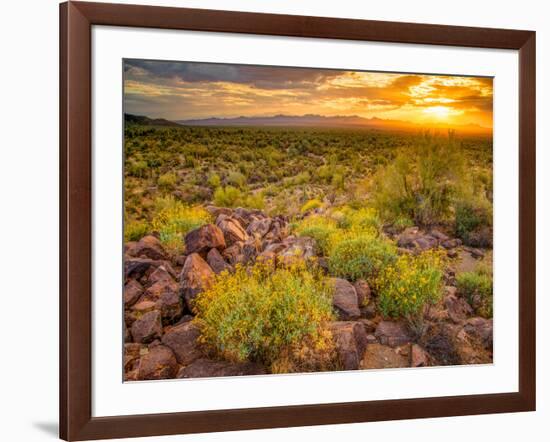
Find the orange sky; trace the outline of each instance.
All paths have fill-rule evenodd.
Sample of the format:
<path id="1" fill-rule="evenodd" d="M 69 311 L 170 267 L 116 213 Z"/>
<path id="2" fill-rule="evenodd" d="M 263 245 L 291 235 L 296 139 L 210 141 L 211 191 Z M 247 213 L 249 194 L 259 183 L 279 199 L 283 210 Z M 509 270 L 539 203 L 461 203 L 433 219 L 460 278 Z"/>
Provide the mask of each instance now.
<path id="1" fill-rule="evenodd" d="M 342 115 L 356 115 L 368 118 L 375 117 L 423 124 L 446 123 L 454 125 L 473 124 L 492 128 L 493 78 L 399 74 L 313 69 L 201 63 L 125 60 L 125 112 L 130 113 L 174 120 L 220 117 L 321 114 L 329 116 Z"/>

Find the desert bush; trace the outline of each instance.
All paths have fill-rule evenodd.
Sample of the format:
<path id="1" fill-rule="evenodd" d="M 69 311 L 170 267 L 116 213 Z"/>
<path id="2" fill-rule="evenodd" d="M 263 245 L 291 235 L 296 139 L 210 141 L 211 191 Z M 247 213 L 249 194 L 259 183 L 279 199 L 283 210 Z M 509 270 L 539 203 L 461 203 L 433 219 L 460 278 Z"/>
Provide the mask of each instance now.
<path id="1" fill-rule="evenodd" d="M 183 246 L 182 240 L 184 235 L 190 231 L 204 224 L 211 222 L 211 216 L 204 208 L 197 206 L 188 206 L 178 201 L 171 197 L 158 198 L 155 202 L 154 214 L 151 223 L 152 230 L 157 231 L 160 236 L 160 240 L 167 249 L 171 251 L 179 251 Z"/>
<path id="2" fill-rule="evenodd" d="M 312 199 L 308 201 L 301 207 L 300 211 L 301 213 L 305 213 L 314 209 L 322 207 L 323 203 L 318 199 Z"/>
<path id="3" fill-rule="evenodd" d="M 148 169 L 148 165 L 146 161 L 138 160 L 131 160 L 133 161 L 128 161 L 126 164 L 126 172 L 130 175 L 135 177 L 142 178 L 144 177 Z"/>
<path id="4" fill-rule="evenodd" d="M 405 254 L 400 256 L 394 263 L 386 267 L 378 276 L 375 283 L 378 294 L 378 308 L 385 317 L 398 318 L 404 318 L 412 324 L 416 324 L 421 319 L 425 306 L 435 304 L 441 299 L 443 283 L 443 258 L 440 252 L 429 251 L 417 256 Z"/>
<path id="5" fill-rule="evenodd" d="M 247 208 L 260 209 L 260 210 L 265 208 L 265 200 L 263 195 L 260 191 L 256 193 L 247 195 L 244 199 L 241 205 Z"/>
<path id="6" fill-rule="evenodd" d="M 482 226 L 488 226 L 492 224 L 492 213 L 490 205 L 479 201 L 472 200 L 468 201 L 462 201 L 458 203 L 455 212 L 455 231 L 457 236 L 463 240 L 466 244 L 470 244 L 473 238 L 471 238 L 472 234 Z"/>
<path id="7" fill-rule="evenodd" d="M 333 214 L 333 215 L 337 220 L 339 228 L 350 230 L 357 233 L 366 233 L 377 237 L 382 224 L 380 219 L 376 210 L 368 208 L 353 209 L 349 207 L 345 207 Z"/>
<path id="8" fill-rule="evenodd" d="M 408 227 L 413 227 L 414 223 L 410 218 L 401 216 L 394 221 L 392 225 L 395 228 L 399 230 L 403 230 Z"/>
<path id="9" fill-rule="evenodd" d="M 211 187 L 215 189 L 219 187 L 221 183 L 221 181 L 220 176 L 216 173 L 211 173 L 208 178 L 208 183 Z"/>
<path id="10" fill-rule="evenodd" d="M 415 147 L 398 155 L 392 163 L 377 173 L 374 182 L 374 205 L 387 221 L 393 221 L 401 217 L 409 218 L 419 224 L 429 224 L 448 220 L 452 212 L 453 201 L 460 193 L 465 184 L 464 163 L 464 156 L 458 144 L 450 132 L 449 137 L 445 137 L 426 134 L 417 138 Z"/>
<path id="11" fill-rule="evenodd" d="M 458 292 L 462 295 L 475 310 L 477 314 L 490 319 L 493 315 L 493 280 L 491 270 L 482 266 L 478 266 L 477 270 L 470 272 L 465 272 L 458 275 L 456 279 Z"/>
<path id="12" fill-rule="evenodd" d="M 214 195 L 214 204 L 218 206 L 227 207 L 235 207 L 239 205 L 241 201 L 242 195 L 240 190 L 232 186 L 227 186 L 225 187 L 219 187 L 215 190 Z"/>
<path id="13" fill-rule="evenodd" d="M 352 280 L 365 279 L 370 282 L 386 267 L 391 264 L 397 259 L 396 248 L 390 241 L 367 234 L 354 234 L 350 232 L 346 235 L 342 235 L 342 239 L 332 239 L 333 245 L 330 247 L 328 259 L 329 269 L 333 275 Z"/>
<path id="14" fill-rule="evenodd" d="M 335 238 L 339 231 L 336 221 L 326 216 L 317 215 L 315 216 L 310 216 L 302 220 L 294 226 L 294 231 L 301 236 L 306 236 L 314 238 L 319 249 L 323 255 L 327 255 L 332 244 L 332 240 Z"/>
<path id="15" fill-rule="evenodd" d="M 289 364 L 296 368 L 300 367 L 299 350 L 305 342 L 309 343 L 309 351 L 315 353 L 321 359 L 331 345 L 330 334 L 326 333 L 325 324 L 333 319 L 332 302 L 332 288 L 328 280 L 312 270 L 308 270 L 303 262 L 297 262 L 291 266 L 274 269 L 273 262 L 257 263 L 251 268 L 238 267 L 234 273 L 223 272 L 217 276 L 211 286 L 197 297 L 195 306 L 197 323 L 201 331 L 201 341 L 219 356 L 232 361 L 252 360 L 261 362 L 275 371 L 294 371 Z"/>
<path id="16" fill-rule="evenodd" d="M 169 172 L 164 174 L 163 174 L 158 177 L 157 182 L 158 186 L 165 189 L 173 189 L 177 182 L 177 175 L 174 173 Z"/>
<path id="17" fill-rule="evenodd" d="M 247 180 L 246 176 L 239 172 L 234 171 L 229 173 L 226 179 L 227 183 L 232 186 L 240 188 L 244 188 L 246 186 Z"/>
<path id="18" fill-rule="evenodd" d="M 149 227 L 146 221 L 138 220 L 125 220 L 124 227 L 124 236 L 125 242 L 132 241 L 138 241 L 148 233 Z"/>

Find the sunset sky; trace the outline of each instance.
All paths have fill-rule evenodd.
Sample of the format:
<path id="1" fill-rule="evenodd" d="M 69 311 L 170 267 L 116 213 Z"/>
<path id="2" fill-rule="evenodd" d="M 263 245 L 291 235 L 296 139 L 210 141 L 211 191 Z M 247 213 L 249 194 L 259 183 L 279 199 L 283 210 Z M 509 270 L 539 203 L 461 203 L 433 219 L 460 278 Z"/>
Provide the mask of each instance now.
<path id="1" fill-rule="evenodd" d="M 124 68 L 125 113 L 175 120 L 221 117 L 291 115 L 318 114 L 328 116 L 347 116 L 356 115 L 367 118 L 375 117 L 423 124 L 446 123 L 455 125 L 476 124 L 488 128 L 492 128 L 493 78 L 378 73 L 336 70 L 273 67 L 203 63 L 126 60 Z"/>

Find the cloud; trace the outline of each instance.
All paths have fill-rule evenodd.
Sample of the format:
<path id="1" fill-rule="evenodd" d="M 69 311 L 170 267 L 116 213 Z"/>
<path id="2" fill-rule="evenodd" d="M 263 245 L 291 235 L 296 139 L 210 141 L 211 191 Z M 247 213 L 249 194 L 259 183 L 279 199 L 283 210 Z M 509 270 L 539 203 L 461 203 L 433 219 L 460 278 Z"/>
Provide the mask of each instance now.
<path id="1" fill-rule="evenodd" d="M 414 121 L 421 121 L 443 115 L 453 119 L 453 123 L 470 123 L 491 126 L 493 97 L 492 78 L 442 76 L 335 70 L 205 63 L 138 60 L 126 60 L 124 67 L 125 81 L 125 103 L 127 112 L 171 119 L 289 114 L 355 115 Z M 430 107 L 445 106 L 449 112 L 430 112 Z"/>

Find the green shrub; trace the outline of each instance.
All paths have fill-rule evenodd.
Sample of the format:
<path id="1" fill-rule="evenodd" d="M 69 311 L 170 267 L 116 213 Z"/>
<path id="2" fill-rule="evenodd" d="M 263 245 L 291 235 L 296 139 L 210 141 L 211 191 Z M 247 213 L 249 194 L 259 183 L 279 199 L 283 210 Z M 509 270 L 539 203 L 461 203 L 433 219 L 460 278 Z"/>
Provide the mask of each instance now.
<path id="1" fill-rule="evenodd" d="M 301 207 L 300 211 L 301 213 L 305 213 L 314 209 L 322 207 L 323 203 L 318 199 L 312 199 L 308 201 Z"/>
<path id="2" fill-rule="evenodd" d="M 404 230 L 405 228 L 412 227 L 414 226 L 414 222 L 409 218 L 405 217 L 400 217 L 395 220 L 393 224 L 392 224 L 394 228 L 401 230 Z"/>
<path id="3" fill-rule="evenodd" d="M 333 239 L 334 243 L 330 249 L 328 258 L 329 270 L 333 275 L 352 280 L 365 279 L 370 282 L 387 266 L 393 263 L 397 258 L 396 251 L 396 247 L 389 241 L 366 234 L 348 234 L 339 240 Z"/>
<path id="4" fill-rule="evenodd" d="M 294 230 L 299 236 L 306 236 L 314 238 L 319 249 L 323 255 L 327 255 L 332 243 L 332 239 L 338 234 L 339 230 L 337 227 L 336 221 L 326 216 L 310 216 L 297 223 Z"/>
<path id="5" fill-rule="evenodd" d="M 458 292 L 465 297 L 468 302 L 475 310 L 477 314 L 489 318 L 493 317 L 493 279 L 490 271 L 481 267 L 471 272 L 465 272 L 458 275 L 456 279 Z"/>
<path id="6" fill-rule="evenodd" d="M 135 177 L 142 178 L 144 177 L 148 169 L 148 165 L 146 161 L 136 160 L 131 160 L 126 163 L 126 172 L 130 175 Z"/>
<path id="7" fill-rule="evenodd" d="M 261 192 L 258 192 L 254 194 L 250 194 L 245 197 L 242 205 L 247 208 L 259 209 L 261 210 L 265 208 L 265 200 Z"/>
<path id="8" fill-rule="evenodd" d="M 393 221 L 402 217 L 408 218 L 419 224 L 430 224 L 446 221 L 452 213 L 452 206 L 455 198 L 459 195 L 466 183 L 464 168 L 464 155 L 451 133 L 448 138 L 426 134 L 417 138 L 415 147 L 402 153 L 389 165 L 377 173 L 374 182 L 374 205 L 387 221 Z"/>
<path id="9" fill-rule="evenodd" d="M 171 197 L 160 198 L 155 201 L 155 207 L 151 225 L 152 230 L 157 231 L 160 236 L 160 240 L 167 249 L 175 252 L 181 250 L 183 246 L 182 240 L 184 235 L 190 231 L 204 224 L 211 222 L 211 216 L 204 208 L 197 206 L 187 206 Z"/>
<path id="10" fill-rule="evenodd" d="M 443 259 L 441 253 L 429 251 L 417 256 L 403 254 L 393 264 L 386 267 L 380 274 L 376 280 L 375 286 L 378 293 L 378 308 L 385 317 L 404 318 L 412 324 L 416 324 L 422 317 L 425 306 L 435 304 L 441 299 L 443 282 Z"/>
<path id="11" fill-rule="evenodd" d="M 482 226 L 492 225 L 491 215 L 488 209 L 474 202 L 461 202 L 457 207 L 455 213 L 455 227 L 456 235 L 463 240 L 466 244 L 470 244 L 470 235 Z"/>
<path id="12" fill-rule="evenodd" d="M 227 177 L 227 182 L 228 184 L 239 188 L 243 188 L 245 187 L 247 182 L 247 178 L 242 173 L 238 172 L 230 172 Z"/>
<path id="13" fill-rule="evenodd" d="M 124 226 L 124 236 L 125 242 L 134 241 L 138 241 L 143 237 L 147 235 L 149 228 L 148 224 L 144 221 L 134 220 L 125 221 Z"/>
<path id="14" fill-rule="evenodd" d="M 224 187 L 219 187 L 215 190 L 214 195 L 214 204 L 218 206 L 227 207 L 236 207 L 241 203 L 242 194 L 240 190 L 232 186 L 228 186 Z"/>
<path id="15" fill-rule="evenodd" d="M 160 188 L 169 189 L 173 189 L 177 182 L 177 175 L 174 173 L 169 172 L 159 176 L 157 180 L 157 183 Z"/>
<path id="16" fill-rule="evenodd" d="M 208 178 L 208 184 L 214 189 L 219 187 L 221 183 L 221 181 L 220 176 L 216 173 L 212 173 Z"/>
<path id="17" fill-rule="evenodd" d="M 332 302 L 332 288 L 327 279 L 316 273 L 308 270 L 303 262 L 298 262 L 292 266 L 275 269 L 272 262 L 254 264 L 252 268 L 237 267 L 235 273 L 223 272 L 218 275 L 208 289 L 198 295 L 195 305 L 196 319 L 201 331 L 201 341 L 219 356 L 232 361 L 258 361 L 270 367 L 271 371 L 295 371 L 299 366 L 300 354 L 304 343 L 308 343 L 307 351 L 315 353 L 322 358 L 331 345 L 330 334 L 326 334 L 326 324 L 333 319 Z M 281 363 L 290 358 L 295 364 Z"/>

